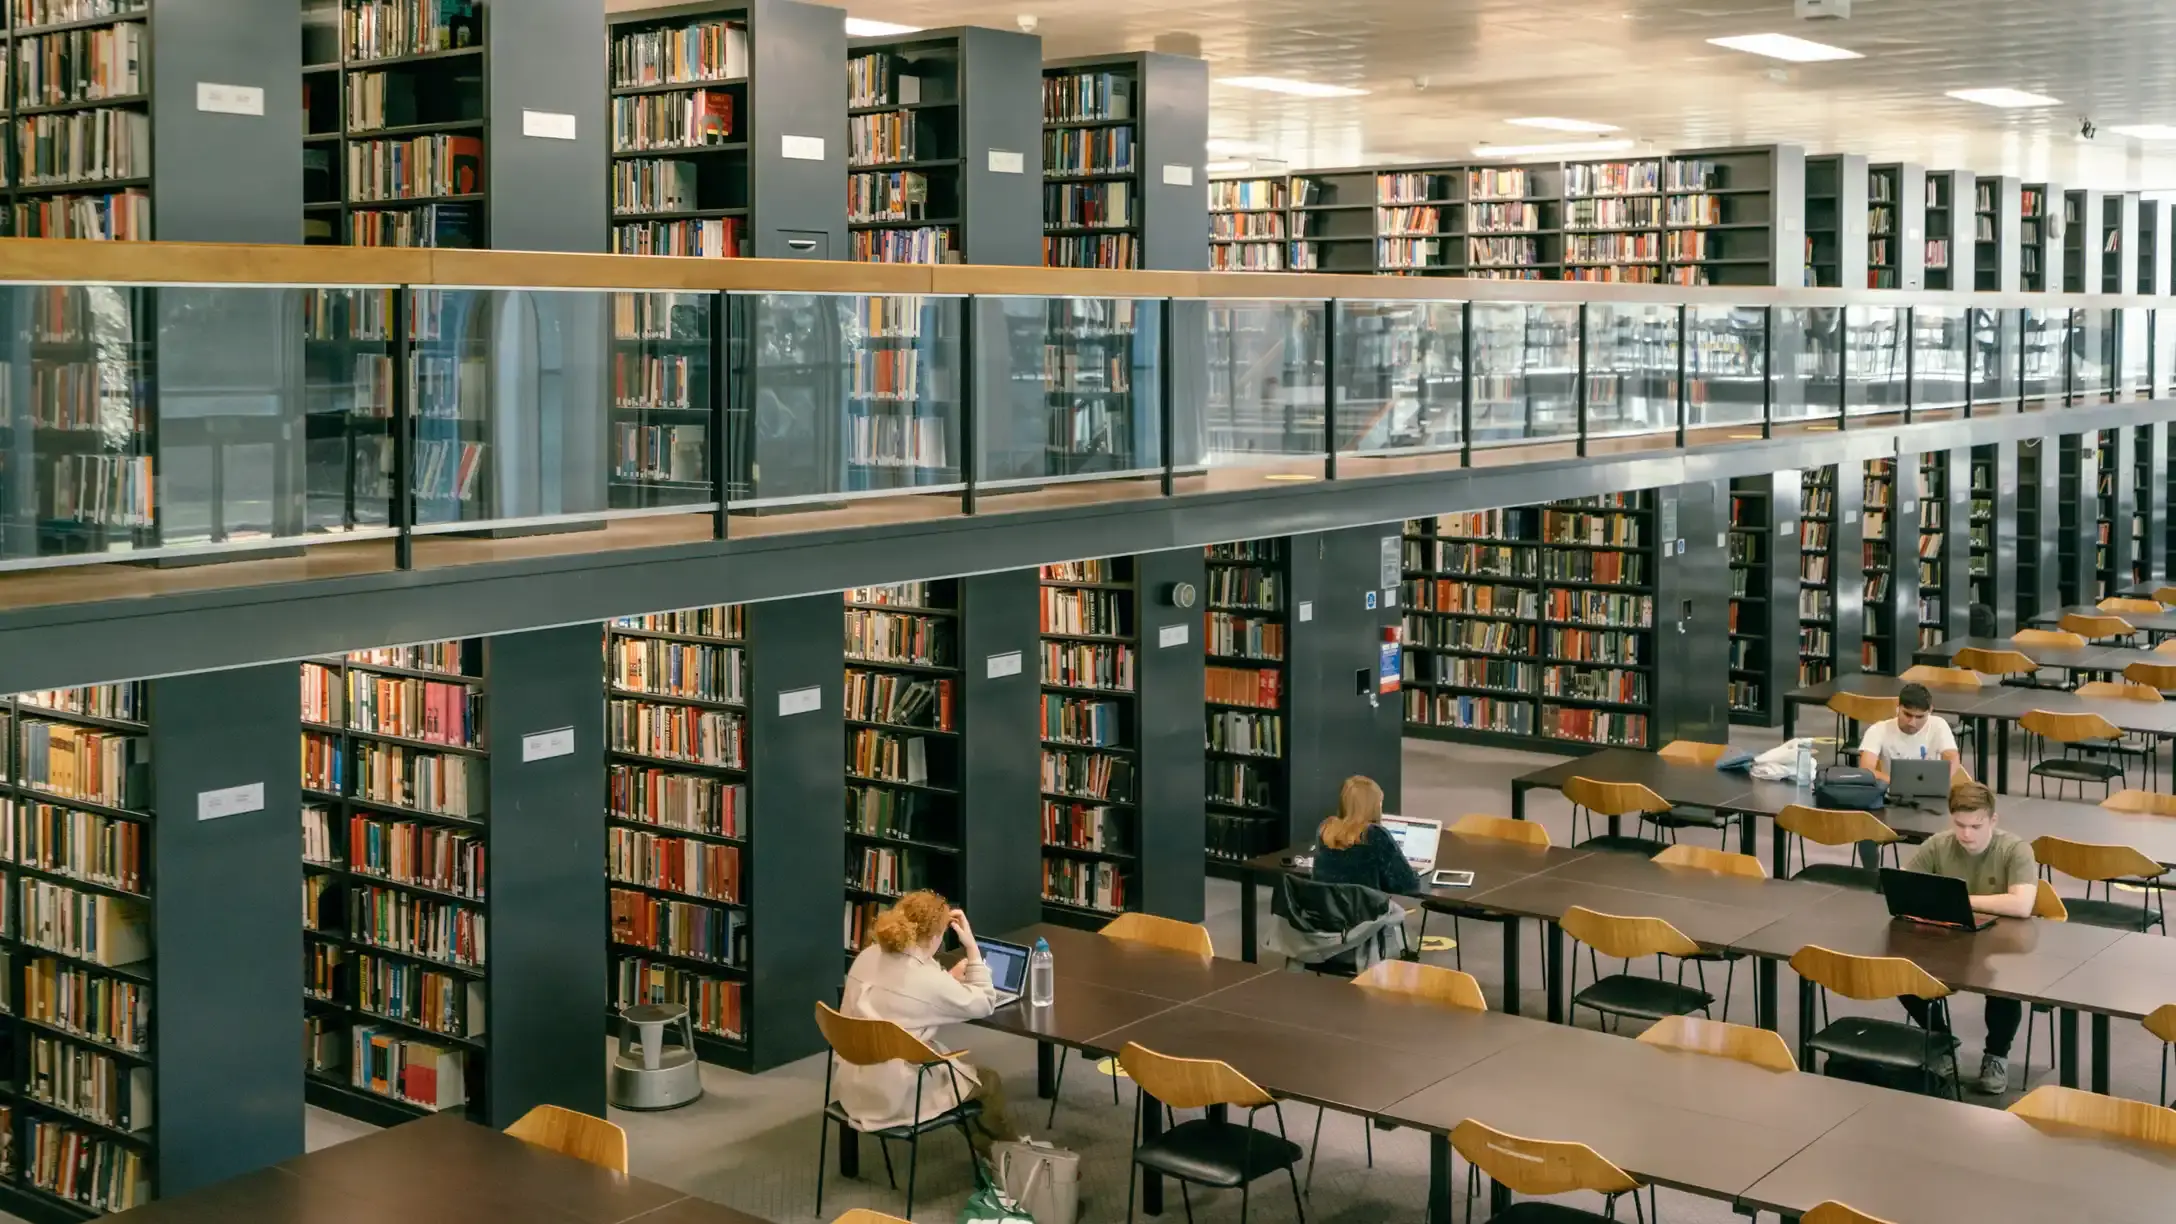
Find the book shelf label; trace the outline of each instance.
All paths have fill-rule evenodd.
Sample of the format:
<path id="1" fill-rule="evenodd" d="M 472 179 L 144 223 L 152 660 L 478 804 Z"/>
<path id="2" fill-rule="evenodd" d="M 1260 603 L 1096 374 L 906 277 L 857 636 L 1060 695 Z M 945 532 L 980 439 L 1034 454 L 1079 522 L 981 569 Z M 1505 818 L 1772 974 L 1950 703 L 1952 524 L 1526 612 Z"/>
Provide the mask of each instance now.
<path id="1" fill-rule="evenodd" d="M 1191 165 L 1166 164 L 1162 165 L 1162 180 L 1165 185 L 1180 186 L 1192 186 L 1194 182 L 1194 169 Z"/>
<path id="2" fill-rule="evenodd" d="M 1311 622 L 1314 618 L 1314 606 L 1312 601 L 1301 601 L 1298 606 L 1298 620 L 1302 623 Z"/>
<path id="3" fill-rule="evenodd" d="M 1014 676 L 1020 674 L 1022 669 L 1022 652 L 1012 651 L 988 656 L 986 660 L 986 677 L 992 679 Z"/>
<path id="4" fill-rule="evenodd" d="M 781 156 L 786 159 L 821 161 L 825 160 L 825 142 L 823 138 L 817 137 L 781 134 Z"/>
<path id="5" fill-rule="evenodd" d="M 196 88 L 198 110 L 205 112 L 253 116 L 263 116 L 265 112 L 264 91 L 261 87 L 223 84 L 199 81 Z"/>
<path id="6" fill-rule="evenodd" d="M 780 691 L 778 699 L 778 710 L 781 717 L 812 713 L 821 709 L 821 687 L 813 686 L 799 689 Z"/>
<path id="7" fill-rule="evenodd" d="M 1158 632 L 1158 644 L 1159 648 L 1187 645 L 1190 635 L 1189 626 L 1184 623 L 1161 627 Z"/>
<path id="8" fill-rule="evenodd" d="M 521 758 L 524 763 L 572 755 L 574 748 L 574 731 L 571 726 L 524 735 L 521 742 Z"/>
<path id="9" fill-rule="evenodd" d="M 265 806 L 264 784 L 260 782 L 245 785 L 199 792 L 197 806 L 197 817 L 201 822 L 244 813 L 263 810 Z"/>
<path id="10" fill-rule="evenodd" d="M 1378 593 L 1371 589 L 1365 593 L 1365 608 L 1368 610 L 1375 610 L 1378 605 Z"/>
<path id="11" fill-rule="evenodd" d="M 992 148 L 987 151 L 987 165 L 990 173 L 1024 174 L 1024 153 Z"/>
<path id="12" fill-rule="evenodd" d="M 1395 535 L 1380 537 L 1379 550 L 1379 587 L 1395 591 L 1402 581 L 1402 537 Z"/>
<path id="13" fill-rule="evenodd" d="M 522 114 L 523 135 L 527 137 L 572 141 L 577 139 L 576 115 L 570 113 L 550 112 L 523 109 Z"/>

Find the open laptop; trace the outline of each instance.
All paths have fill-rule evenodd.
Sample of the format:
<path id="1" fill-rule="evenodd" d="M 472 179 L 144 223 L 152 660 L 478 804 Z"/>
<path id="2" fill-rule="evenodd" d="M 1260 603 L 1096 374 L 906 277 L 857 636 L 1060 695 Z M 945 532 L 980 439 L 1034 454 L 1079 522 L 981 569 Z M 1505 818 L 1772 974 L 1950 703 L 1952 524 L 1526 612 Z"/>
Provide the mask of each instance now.
<path id="1" fill-rule="evenodd" d="M 1426 877 L 1433 869 L 1438 851 L 1443 827 L 1441 821 L 1384 814 L 1380 819 L 1381 826 L 1390 833 L 1416 874 Z"/>
<path id="2" fill-rule="evenodd" d="M 1969 891 L 1965 882 L 1954 877 L 1884 867 L 1880 871 L 1881 890 L 1893 918 L 1959 930 L 1979 931 L 1993 924 L 1995 918 L 1976 913 L 1971 907 Z"/>
<path id="3" fill-rule="evenodd" d="M 1889 762 L 1888 802 L 1893 806 L 1912 807 L 1946 811 L 1948 793 L 1951 787 L 1952 766 L 1945 760 L 1923 760 L 1902 759 Z"/>
<path id="4" fill-rule="evenodd" d="M 998 995 L 998 1006 L 1003 1006 L 1021 998 L 1026 990 L 1031 949 L 1019 944 L 978 936 L 977 943 L 991 974 L 992 984 Z"/>

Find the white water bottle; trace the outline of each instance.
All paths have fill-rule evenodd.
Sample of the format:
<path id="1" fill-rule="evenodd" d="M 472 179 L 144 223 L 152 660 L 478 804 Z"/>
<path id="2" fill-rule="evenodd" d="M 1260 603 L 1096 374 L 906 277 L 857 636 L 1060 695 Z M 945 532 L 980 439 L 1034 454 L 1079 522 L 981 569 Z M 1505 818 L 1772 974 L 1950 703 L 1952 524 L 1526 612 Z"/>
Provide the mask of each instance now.
<path id="1" fill-rule="evenodd" d="M 1050 1006 L 1054 1002 L 1055 986 L 1054 956 L 1045 939 L 1038 937 L 1030 956 L 1028 974 L 1029 1000 L 1031 1007 L 1041 1008 Z"/>
<path id="2" fill-rule="evenodd" d="M 1810 740 L 1802 739 L 1798 742 L 1795 769 L 1795 782 L 1801 786 L 1811 786 L 1815 779 L 1814 758 Z"/>

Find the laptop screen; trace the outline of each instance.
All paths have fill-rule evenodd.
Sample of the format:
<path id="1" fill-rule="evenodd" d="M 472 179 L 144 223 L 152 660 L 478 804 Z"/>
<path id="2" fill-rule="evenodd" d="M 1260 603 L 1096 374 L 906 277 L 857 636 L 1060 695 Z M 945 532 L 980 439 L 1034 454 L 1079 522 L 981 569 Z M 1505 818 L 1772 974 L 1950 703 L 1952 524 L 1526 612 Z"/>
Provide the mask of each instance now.
<path id="1" fill-rule="evenodd" d="M 1440 823 L 1385 815 L 1380 820 L 1381 825 L 1396 841 L 1404 857 L 1410 862 L 1426 862 L 1432 860 L 1438 848 L 1441 830 Z"/>
<path id="2" fill-rule="evenodd" d="M 1025 947 L 986 939 L 978 941 L 985 962 L 989 968 L 994 986 L 1000 993 L 1021 994 L 1025 992 L 1029 953 Z"/>

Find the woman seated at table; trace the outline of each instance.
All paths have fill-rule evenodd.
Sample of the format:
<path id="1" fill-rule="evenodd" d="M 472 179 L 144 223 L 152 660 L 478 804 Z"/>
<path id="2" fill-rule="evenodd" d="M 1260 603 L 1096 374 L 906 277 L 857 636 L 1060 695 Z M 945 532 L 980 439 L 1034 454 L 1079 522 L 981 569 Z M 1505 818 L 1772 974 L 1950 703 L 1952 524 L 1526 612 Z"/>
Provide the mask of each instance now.
<path id="1" fill-rule="evenodd" d="M 1405 953 L 1409 947 L 1404 926 L 1407 910 L 1381 893 L 1415 895 L 1422 889 L 1420 880 L 1395 839 L 1381 826 L 1382 792 L 1374 780 L 1356 775 L 1343 782 L 1338 812 L 1322 822 L 1313 851 L 1312 884 L 1357 886 L 1370 892 L 1341 897 L 1322 895 L 1303 901 L 1293 894 L 1307 886 L 1284 880 L 1271 908 L 1278 918 L 1269 941 L 1274 950 L 1301 964 L 1316 966 L 1332 961 L 1359 972 L 1383 956 Z"/>
<path id="2" fill-rule="evenodd" d="M 1420 891 L 1419 879 L 1394 837 L 1380 825 L 1383 797 L 1379 785 L 1365 776 L 1351 776 L 1342 784 L 1338 812 L 1320 823 L 1314 855 L 1313 879 L 1326 883 L 1358 884 L 1390 894 L 1413 895 Z"/>
<path id="3" fill-rule="evenodd" d="M 997 994 L 966 915 L 933 890 L 908 893 L 875 919 L 869 944 L 855 959 L 847 975 L 840 1011 L 848 1017 L 891 1021 L 941 1052 L 946 1048 L 936 1040 L 937 1027 L 988 1017 L 997 1006 Z M 1021 1136 L 1008 1117 L 1001 1076 L 985 1064 L 961 1058 L 952 1060 L 953 1069 L 938 1068 L 920 1075 L 919 1118 L 916 1114 L 918 1068 L 899 1061 L 861 1067 L 839 1062 L 834 1081 L 836 1100 L 859 1130 L 870 1131 L 905 1125 L 946 1113 L 962 1099 L 980 1100 L 983 1109 L 968 1130 L 975 1150 L 987 1162 L 992 1142 Z M 934 960 L 948 931 L 956 933 L 965 955 L 948 971 Z"/>

